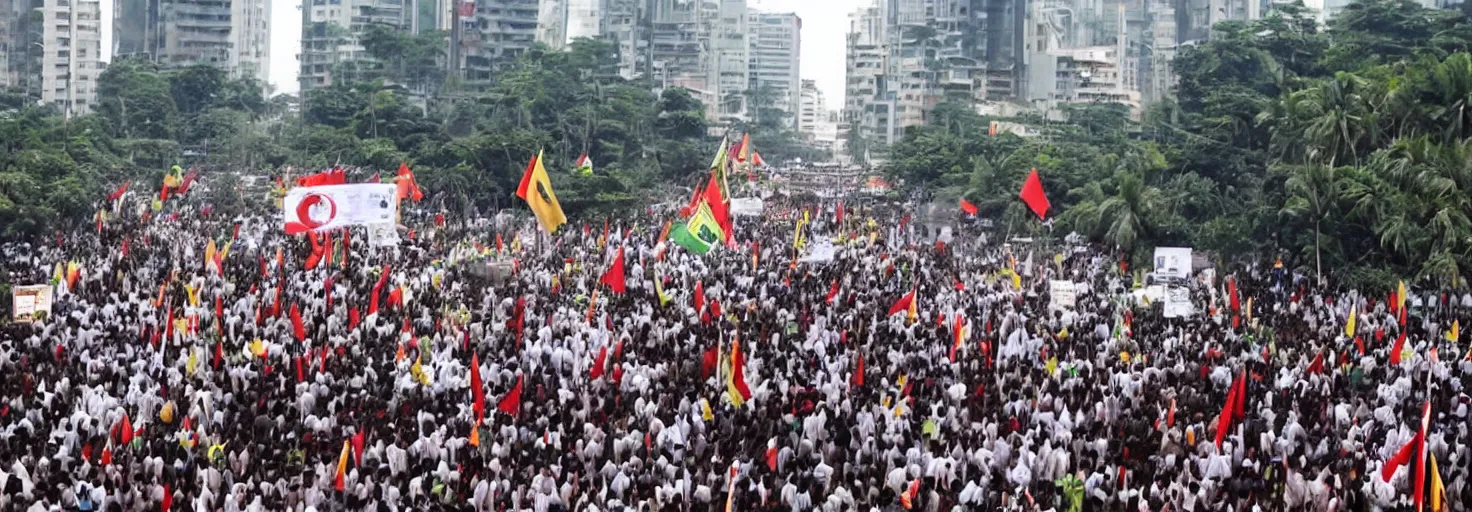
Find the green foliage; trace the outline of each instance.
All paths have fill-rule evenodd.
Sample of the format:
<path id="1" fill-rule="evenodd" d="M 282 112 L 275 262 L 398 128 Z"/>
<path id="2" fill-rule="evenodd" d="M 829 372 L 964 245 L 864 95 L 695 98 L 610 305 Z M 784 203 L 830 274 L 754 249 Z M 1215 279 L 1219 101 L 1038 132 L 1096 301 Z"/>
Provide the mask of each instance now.
<path id="1" fill-rule="evenodd" d="M 1139 123 L 1130 123 L 1122 110 L 1094 105 L 1070 107 L 1066 125 L 1047 124 L 1041 137 L 977 136 L 988 122 L 962 106 L 936 106 L 927 126 L 912 128 L 892 150 L 888 171 L 910 185 L 927 187 L 947 202 L 964 195 L 987 215 L 1017 225 L 1017 193 L 1028 167 L 1041 172 L 1059 225 L 1134 257 L 1139 265 L 1151 245 L 1186 245 L 1215 252 L 1228 260 L 1269 259 L 1278 254 L 1300 271 L 1335 270 L 1345 283 L 1381 288 L 1402 277 L 1455 281 L 1472 261 L 1472 120 L 1467 108 L 1472 101 L 1472 22 L 1460 11 L 1429 10 L 1407 0 L 1369 0 L 1353 3 L 1323 32 L 1301 6 L 1277 4 L 1262 21 L 1219 23 L 1210 42 L 1183 48 L 1172 65 L 1178 77 L 1177 100 L 1152 106 Z"/>

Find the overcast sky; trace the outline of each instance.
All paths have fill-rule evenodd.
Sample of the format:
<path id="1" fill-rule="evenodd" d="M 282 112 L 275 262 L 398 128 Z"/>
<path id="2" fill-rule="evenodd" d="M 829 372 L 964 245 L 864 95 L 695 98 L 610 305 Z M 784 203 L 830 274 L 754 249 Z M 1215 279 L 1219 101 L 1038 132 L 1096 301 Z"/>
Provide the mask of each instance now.
<path id="1" fill-rule="evenodd" d="M 802 35 L 801 74 L 803 78 L 816 80 L 825 97 L 828 109 L 839 109 L 843 103 L 843 86 L 845 78 L 845 35 L 848 30 L 848 14 L 861 7 L 872 4 L 872 0 L 748 0 L 750 6 L 769 12 L 794 12 L 803 20 Z M 294 92 L 298 89 L 296 56 L 299 52 L 301 27 L 300 0 L 272 0 L 272 44 L 270 50 L 270 79 L 277 92 Z"/>

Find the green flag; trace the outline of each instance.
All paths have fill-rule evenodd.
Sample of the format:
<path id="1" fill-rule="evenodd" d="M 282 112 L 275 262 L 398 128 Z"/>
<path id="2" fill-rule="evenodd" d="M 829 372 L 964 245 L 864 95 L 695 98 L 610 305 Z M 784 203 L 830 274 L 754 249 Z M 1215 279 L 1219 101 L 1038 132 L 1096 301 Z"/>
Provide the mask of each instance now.
<path id="1" fill-rule="evenodd" d="M 682 225 L 675 225 L 671 231 L 671 240 L 692 252 L 704 255 L 724 240 L 724 232 L 712 213 L 708 204 L 702 201 L 687 223 Z"/>

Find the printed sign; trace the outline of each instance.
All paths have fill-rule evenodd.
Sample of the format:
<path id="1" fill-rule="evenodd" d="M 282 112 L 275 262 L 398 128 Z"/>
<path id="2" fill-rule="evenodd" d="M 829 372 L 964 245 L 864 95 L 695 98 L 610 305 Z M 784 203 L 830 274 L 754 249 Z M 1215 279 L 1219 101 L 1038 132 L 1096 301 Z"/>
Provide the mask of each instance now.
<path id="1" fill-rule="evenodd" d="M 51 285 L 34 285 L 32 286 L 21 286 L 13 288 L 12 306 L 12 321 L 18 323 L 29 323 L 34 321 L 39 314 L 50 315 L 51 311 L 53 290 Z"/>
<path id="2" fill-rule="evenodd" d="M 296 234 L 312 231 L 338 229 L 354 225 L 365 225 L 379 223 L 387 223 L 391 225 L 396 221 L 397 212 L 396 187 L 392 184 L 353 184 L 293 188 L 283 199 L 284 228 L 287 234 Z"/>
<path id="3" fill-rule="evenodd" d="M 1194 306 L 1191 301 L 1189 289 L 1182 287 L 1170 287 L 1166 289 L 1163 313 L 1166 318 L 1174 318 L 1189 317 L 1194 315 Z"/>
<path id="4" fill-rule="evenodd" d="M 1177 247 L 1156 247 L 1154 254 L 1154 271 L 1156 275 L 1169 275 L 1188 280 L 1192 273 L 1192 249 Z"/>
<path id="5" fill-rule="evenodd" d="M 1063 280 L 1050 280 L 1050 295 L 1051 299 L 1049 307 L 1052 310 L 1073 309 L 1076 305 L 1076 292 L 1074 282 Z"/>

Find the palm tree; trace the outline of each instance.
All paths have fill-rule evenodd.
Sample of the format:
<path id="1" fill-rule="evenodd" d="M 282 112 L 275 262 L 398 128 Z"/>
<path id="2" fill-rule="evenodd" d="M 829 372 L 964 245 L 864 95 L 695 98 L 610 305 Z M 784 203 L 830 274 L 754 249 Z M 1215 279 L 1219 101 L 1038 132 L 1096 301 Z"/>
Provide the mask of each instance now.
<path id="1" fill-rule="evenodd" d="M 1305 216 L 1311 218 L 1314 225 L 1315 273 L 1322 279 L 1322 262 L 1321 251 L 1322 223 L 1338 212 L 1338 203 L 1344 195 L 1342 185 L 1336 168 L 1322 163 L 1293 167 L 1285 185 L 1289 198 L 1281 211 L 1291 216 Z"/>
<path id="2" fill-rule="evenodd" d="M 1116 194 L 1104 200 L 1098 207 L 1099 217 L 1098 226 L 1105 228 L 1103 239 L 1126 252 L 1131 251 L 1139 240 L 1145 237 L 1149 229 L 1147 221 L 1149 215 L 1160 210 L 1165 205 L 1161 193 L 1158 189 L 1146 186 L 1142 177 L 1137 171 L 1119 170 L 1116 176 Z"/>

